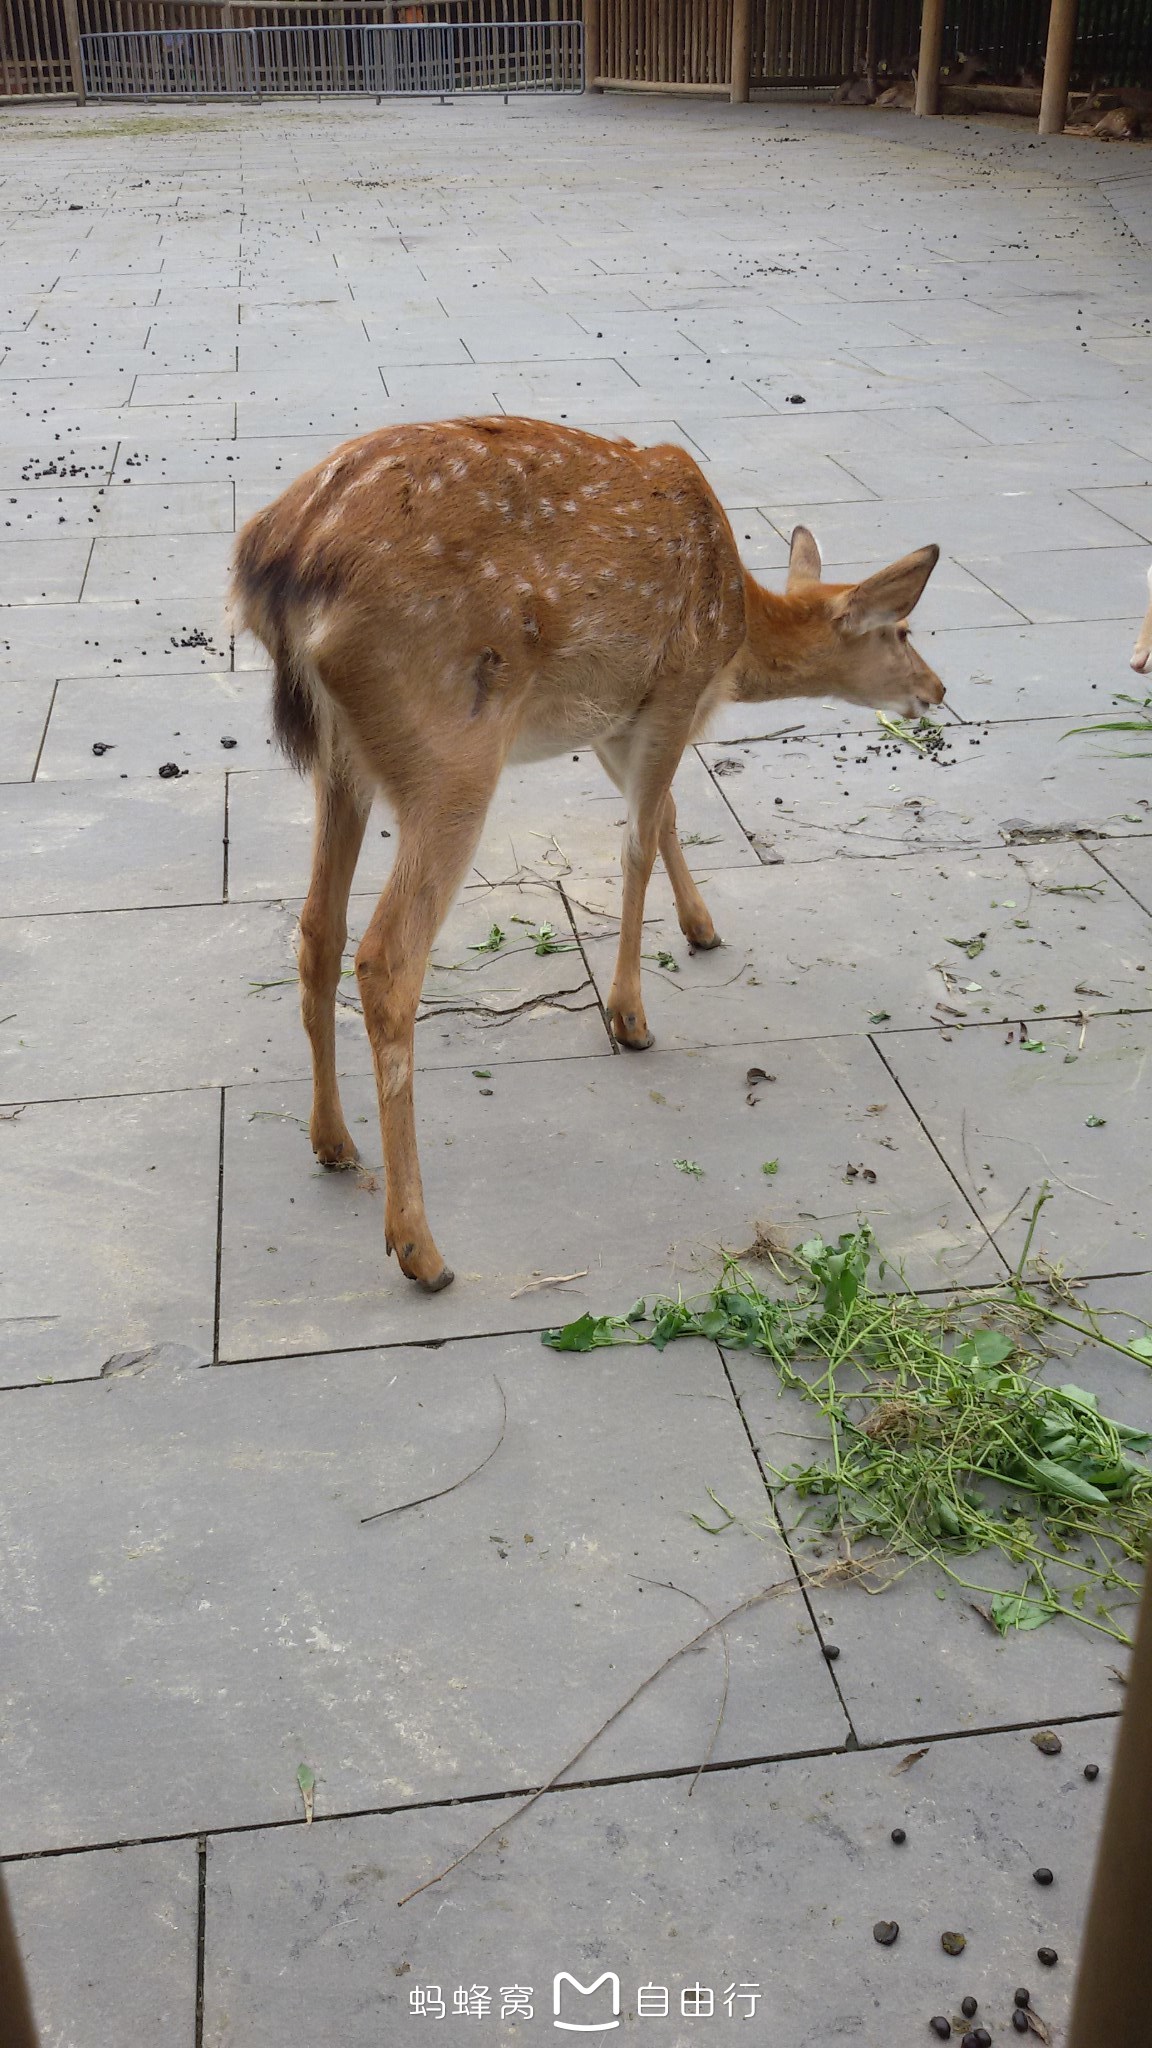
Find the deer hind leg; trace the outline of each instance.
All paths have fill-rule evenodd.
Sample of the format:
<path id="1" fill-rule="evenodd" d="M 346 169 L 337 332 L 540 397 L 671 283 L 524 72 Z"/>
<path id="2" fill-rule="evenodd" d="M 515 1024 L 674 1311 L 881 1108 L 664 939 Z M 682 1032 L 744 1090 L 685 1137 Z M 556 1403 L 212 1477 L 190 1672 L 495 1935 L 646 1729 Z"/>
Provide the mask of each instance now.
<path id="1" fill-rule="evenodd" d="M 394 870 L 358 950 L 356 968 L 377 1081 L 386 1188 L 385 1225 L 387 1250 L 395 1252 L 402 1271 L 432 1293 L 448 1285 L 454 1276 L 436 1246 L 426 1217 L 416 1136 L 413 1096 L 414 1026 L 432 943 L 465 875 L 477 843 L 500 766 L 451 775 L 441 770 L 435 798 L 426 794 L 407 802 L 397 799 L 399 842 Z"/>
<path id="2" fill-rule="evenodd" d="M 645 1050 L 655 1042 L 648 1028 L 642 999 L 640 966 L 645 896 L 656 854 L 664 834 L 672 780 L 682 754 L 688 728 L 663 733 L 641 723 L 624 742 L 612 743 L 613 767 L 605 757 L 609 749 L 596 749 L 615 780 L 620 773 L 628 799 L 629 813 L 622 852 L 623 894 L 617 961 L 607 1007 L 611 1032 L 618 1043 L 633 1050 Z M 670 831 L 675 840 L 675 813 L 672 807 Z M 684 863 L 680 880 L 688 875 Z M 670 868 L 674 890 L 677 879 Z"/>
<path id="3" fill-rule="evenodd" d="M 302 1017 L 313 1055 L 313 1096 L 310 1133 L 314 1154 L 323 1165 L 335 1168 L 354 1166 L 358 1155 L 343 1116 L 336 1073 L 335 1034 L 335 1003 L 347 934 L 347 904 L 371 803 L 352 776 L 344 777 L 336 767 L 316 773 L 316 819 L 311 882 L 300 920 L 299 967 Z"/>

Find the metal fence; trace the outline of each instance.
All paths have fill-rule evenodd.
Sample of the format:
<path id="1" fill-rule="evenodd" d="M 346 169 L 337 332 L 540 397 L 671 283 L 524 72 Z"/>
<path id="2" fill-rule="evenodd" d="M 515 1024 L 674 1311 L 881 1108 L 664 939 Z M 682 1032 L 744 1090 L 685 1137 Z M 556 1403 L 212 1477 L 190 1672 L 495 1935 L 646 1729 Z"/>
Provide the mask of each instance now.
<path id="1" fill-rule="evenodd" d="M 580 93 L 584 87 L 583 26 L 579 21 L 512 21 L 321 25 L 203 29 L 164 29 L 83 35 L 80 40 L 85 90 L 91 99 L 171 99 L 309 95 L 434 96 L 481 93 Z"/>

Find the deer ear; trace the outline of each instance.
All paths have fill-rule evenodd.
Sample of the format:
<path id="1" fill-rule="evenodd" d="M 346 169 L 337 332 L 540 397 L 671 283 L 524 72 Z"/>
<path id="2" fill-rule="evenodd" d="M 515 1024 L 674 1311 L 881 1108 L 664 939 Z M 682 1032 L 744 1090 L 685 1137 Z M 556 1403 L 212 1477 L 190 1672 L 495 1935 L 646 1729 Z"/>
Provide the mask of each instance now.
<path id="1" fill-rule="evenodd" d="M 812 533 L 805 526 L 797 525 L 791 536 L 787 586 L 789 590 L 801 583 L 818 582 L 821 576 L 822 565 L 819 547 Z"/>
<path id="2" fill-rule="evenodd" d="M 915 607 L 939 558 L 939 546 L 930 545 L 877 572 L 858 584 L 845 595 L 839 615 L 844 630 L 850 633 L 861 633 L 903 620 Z"/>

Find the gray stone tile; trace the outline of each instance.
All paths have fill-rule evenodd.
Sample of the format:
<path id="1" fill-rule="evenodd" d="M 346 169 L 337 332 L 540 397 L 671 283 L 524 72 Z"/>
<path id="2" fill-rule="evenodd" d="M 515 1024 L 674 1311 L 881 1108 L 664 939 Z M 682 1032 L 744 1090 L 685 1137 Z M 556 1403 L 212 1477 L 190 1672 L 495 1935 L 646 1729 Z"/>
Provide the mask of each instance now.
<path id="1" fill-rule="evenodd" d="M 698 1342 L 668 1354 L 558 1356 L 530 1334 L 427 1349 L 262 1364 L 204 1373 L 159 1361 L 92 1387 L 9 1394 L 4 1417 L 29 1591 L 14 1667 L 8 1726 L 23 1762 L 0 1823 L 5 1851 L 287 1819 L 299 1813 L 298 1764 L 313 1763 L 319 1813 L 532 1786 L 561 1767 L 633 1687 L 713 1615 L 792 1574 L 716 1351 Z M 843 1741 L 847 1726 L 804 1609 L 795 1596 L 751 1609 L 731 1635 L 732 1679 L 716 1755 L 776 1754 Z M 681 1662 L 580 1764 L 597 1775 L 693 1766 L 705 1753 L 726 1670 L 719 1644 Z M 497 1438 L 506 1402 L 503 1442 L 485 1470 L 427 1507 L 365 1527 L 360 1519 L 451 1481 Z M 704 1535 L 690 1517 L 720 1475 L 747 1526 L 724 1542 Z M 55 1628 L 46 1631 L 31 1602 L 50 1575 Z M 149 1642 L 148 1684 L 133 1684 L 133 1646 Z"/>
<path id="2" fill-rule="evenodd" d="M 1050 719 L 946 729 L 942 746 L 930 757 L 886 739 L 864 739 L 846 726 L 840 736 L 808 732 L 782 740 L 703 745 L 698 751 L 709 766 L 729 757 L 744 766 L 724 776 L 725 793 L 741 824 L 787 860 L 823 860 L 840 853 L 889 858 L 919 845 L 938 849 L 995 845 L 1023 832 L 1108 839 L 1146 831 L 1150 811 L 1136 760 L 1119 761 L 1088 734 L 1069 737 L 1065 719 Z"/>
<path id="3" fill-rule="evenodd" d="M 95 486 L 107 480 L 115 458 L 117 445 L 114 438 L 102 441 L 69 441 L 63 444 L 57 442 L 53 434 L 42 431 L 21 437 L 5 435 L 0 444 L 0 488 L 9 496 L 24 486 L 55 485 L 61 488 L 83 484 Z"/>
<path id="4" fill-rule="evenodd" d="M 1029 1017 L 1024 1025 L 1044 1052 L 1024 1052 L 1017 1034 L 995 1026 L 964 1030 L 947 1041 L 932 1033 L 891 1034 L 884 1042 L 884 1055 L 898 1083 L 1010 1261 L 1020 1256 L 1035 1195 L 1046 1180 L 1051 1189 L 1032 1247 L 1062 1262 L 1068 1272 L 1087 1276 L 1148 1271 L 1152 1266 L 1146 1195 L 1149 1130 L 1145 1076 L 1149 1030 L 1148 1014 L 1115 1017 L 1092 1014 L 1099 998 L 1085 997 L 1089 1024 Z M 1103 1118 L 1103 1128 L 1088 1126 L 1089 1117 Z"/>
<path id="5" fill-rule="evenodd" d="M 486 1985 L 494 2004 L 474 2029 L 505 2046 L 550 2035 L 555 1974 L 567 1970 L 583 1987 L 609 1969 L 619 1976 L 622 2023 L 637 2015 L 639 1987 L 665 1986 L 673 2017 L 662 2030 L 679 2043 L 730 2031 L 724 1992 L 752 1984 L 760 1997 L 732 2000 L 733 2036 L 751 2007 L 763 2038 L 813 2048 L 839 2037 L 913 2042 L 926 2034 L 929 2014 L 954 2012 L 969 1991 L 989 2024 L 1006 2029 L 1015 1985 L 1026 1983 L 1056 2042 L 1063 2039 L 1114 1727 L 1111 1722 L 1066 1728 L 1063 1758 L 1043 1758 L 1022 1732 L 935 1744 L 908 1775 L 892 1779 L 893 1751 L 806 1759 L 707 1776 L 689 1797 L 685 1781 L 620 1785 L 550 1795 L 518 1820 L 509 1805 L 340 1820 L 308 1831 L 263 1831 L 209 1844 L 204 2048 L 222 2048 L 239 2034 L 253 2048 L 276 2048 L 297 2029 L 314 2035 L 340 2009 L 346 2048 L 374 2048 L 381 2036 L 413 2042 L 437 2023 L 417 2015 L 413 1990 L 439 1985 L 451 2026 L 455 1988 Z M 400 1909 L 396 1902 L 504 1821 L 503 1833 L 450 1877 Z M 562 2012 L 577 2023 L 607 2014 L 608 1985 L 593 1999 L 563 1986 Z M 533 2021 L 501 2016 L 503 1986 L 532 1986 Z M 713 2018 L 679 2019 L 683 1994 L 700 1985 L 714 1994 Z M 870 1930 L 879 1915 L 896 1918 L 902 1931 L 895 1951 L 878 1948 Z M 969 1945 L 960 1963 L 941 1954 L 940 1929 L 964 1929 Z M 1042 1892 L 1029 1873 L 1042 1860 L 1058 1871 L 1058 1883 Z M 1061 1964 L 1046 1972 L 1034 1960 L 1039 1943 L 1057 1947 Z M 1106 1767 L 1095 1787 L 1079 1775 L 1088 1759 Z M 898 1852 L 888 1838 L 897 1821 L 909 1838 Z"/>
<path id="6" fill-rule="evenodd" d="M 221 784 L 190 777 L 175 784 L 141 780 L 97 790 L 91 782 L 38 782 L 0 788 L 0 862 L 5 874 L 4 916 L 100 910 L 219 899 L 223 885 L 224 795 Z"/>
<path id="7" fill-rule="evenodd" d="M 1082 494 L 1111 518 L 1121 523 L 1146 540 L 1152 539 L 1152 483 L 1146 483 L 1139 487 L 1125 487 L 1087 490 Z"/>
<path id="8" fill-rule="evenodd" d="M 27 781 L 32 777 L 47 721 L 54 686 L 48 679 L 24 682 L 7 677 L 0 700 L 0 783 Z M 4 666 L 6 653 L 5 634 L 0 626 L 0 667 Z"/>
<path id="9" fill-rule="evenodd" d="M 1082 847 L 1064 844 L 959 855 L 908 856 L 865 868 L 844 864 L 832 879 L 825 864 L 814 861 L 701 877 L 702 890 L 725 944 L 717 951 L 692 953 L 678 928 L 671 892 L 661 873 L 654 878 L 647 903 L 644 948 L 650 1022 L 663 1045 L 680 1048 L 901 1029 L 953 1020 L 1011 1020 L 1040 1011 L 1073 1016 L 1085 1004 L 1077 980 L 1108 991 L 1107 1009 L 1152 1009 L 1152 987 L 1137 966 L 1151 967 L 1152 933 L 1146 913 L 1117 886 L 1102 884 L 1101 870 Z M 605 1000 L 611 985 L 620 902 L 619 882 L 602 876 L 572 881 L 567 887 L 593 975 Z M 1151 839 L 1127 842 L 1143 850 L 1144 898 L 1152 898 Z"/>
<path id="10" fill-rule="evenodd" d="M 434 1229 L 458 1280 L 443 1297 L 422 1297 L 383 1255 L 382 1197 L 369 1176 L 331 1175 L 314 1166 L 306 1137 L 309 1091 L 300 1085 L 236 1089 L 228 1100 L 221 1340 L 224 1356 L 239 1357 L 497 1329 L 519 1322 L 516 1292 L 538 1274 L 589 1272 L 564 1290 L 562 1315 L 626 1310 L 640 1294 L 703 1285 L 720 1245 L 746 1246 L 759 1216 L 798 1236 L 813 1224 L 847 1228 L 858 1208 L 845 1168 L 871 1130 L 867 1105 L 893 1096 L 888 1072 L 871 1046 L 859 1040 L 829 1039 L 773 1045 L 772 1130 L 746 1103 L 747 1048 L 702 1055 L 656 1051 L 641 1064 L 629 1057 L 516 1065 L 494 1077 L 490 1099 L 466 1070 L 423 1076 L 416 1088 L 425 1192 Z M 919 1132 L 894 1101 L 890 1127 L 903 1155 L 900 1179 L 870 1190 L 870 1210 L 887 1253 L 906 1258 L 916 1284 L 943 1284 L 958 1270 L 985 1277 L 995 1271 L 967 1209 Z M 374 1086 L 356 1077 L 343 1089 L 349 1126 L 371 1168 L 380 1158 Z M 565 1200 L 546 1205 L 524 1167 L 528 1140 L 533 1158 L 564 1161 Z M 769 1157 L 807 1161 L 802 1185 L 769 1189 L 760 1169 Z M 676 1166 L 681 1158 L 702 1167 L 701 1177 Z"/>
<path id="11" fill-rule="evenodd" d="M 0 680 L 5 682 L 103 675 L 114 677 L 157 673 L 166 668 L 183 675 L 228 666 L 228 637 L 211 599 L 174 597 L 158 604 L 73 604 L 8 608 L 0 622 Z M 250 644 L 244 644 L 237 657 L 237 667 L 253 666 L 257 658 Z"/>
<path id="12" fill-rule="evenodd" d="M 124 538 L 98 538 L 93 545 L 91 563 L 85 583 L 85 601 L 134 603 L 154 595 L 193 597 L 213 603 L 218 614 L 223 608 L 232 543 L 231 531 L 209 533 L 141 535 Z"/>
<path id="13" fill-rule="evenodd" d="M 184 774 L 221 776 L 238 767 L 262 767 L 272 758 L 267 681 L 263 675 L 217 668 L 191 679 L 185 674 L 96 674 L 63 678 L 57 688 L 39 769 L 40 777 L 73 777 L 113 787 L 124 777 L 157 779 L 159 767 L 174 762 Z M 105 744 L 111 750 L 94 756 L 93 744 Z M 234 739 L 235 747 L 222 747 L 222 739 Z"/>
<path id="14" fill-rule="evenodd" d="M 30 1859 L 5 1866 L 5 1876 L 41 2039 L 55 2048 L 120 2048 L 127 2039 L 143 2048 L 193 2048 L 196 2033 L 198 1860 L 194 1842 L 141 1845 L 86 1855 Z"/>
<path id="15" fill-rule="evenodd" d="M 100 504 L 98 524 L 101 539 L 161 535 L 231 534 L 233 529 L 233 492 L 230 479 L 219 482 L 154 485 L 135 482 L 118 484 L 106 490 Z"/>
<path id="16" fill-rule="evenodd" d="M 1103 867 L 1147 910 L 1152 914 L 1152 838 L 1140 837 L 1125 843 L 1096 849 L 1096 856 Z"/>
<path id="17" fill-rule="evenodd" d="M 709 458 L 747 464 L 763 457 L 825 455 L 851 462 L 852 455 L 885 455 L 893 447 L 911 446 L 925 450 L 956 450 L 986 445 L 976 430 L 961 424 L 948 411 L 929 405 L 907 404 L 880 419 L 877 410 L 835 414 L 796 408 L 783 418 L 699 419 L 686 409 L 680 415 L 682 425 Z M 777 493 L 769 488 L 756 502 L 771 503 Z M 817 494 L 802 492 L 797 495 L 810 500 Z"/>
<path id="18" fill-rule="evenodd" d="M 82 538 L 64 539 L 14 540 L 7 536 L 0 552 L 0 608 L 74 601 L 79 598 L 92 544 L 91 535 Z"/>
<path id="19" fill-rule="evenodd" d="M 474 877 L 496 883 L 522 876 L 556 882 L 574 871 L 618 871 L 626 804 L 593 755 L 583 752 L 508 770 L 496 791 L 473 867 Z M 286 770 L 230 778 L 229 813 L 229 895 L 234 899 L 305 893 L 310 876 L 313 797 L 310 785 Z M 703 868 L 756 865 L 756 855 L 698 756 L 691 749 L 684 757 L 674 785 L 679 826 L 693 862 Z M 381 805 L 369 827 L 356 889 L 383 885 L 381 865 L 367 866 L 378 833 L 392 829 L 390 814 Z"/>
<path id="20" fill-rule="evenodd" d="M 1139 610 L 1147 588 L 1147 546 L 1140 545 L 1067 550 L 1053 549 L 1043 554 L 1022 554 L 981 557 L 966 551 L 966 564 L 973 574 L 1028 619 L 1036 621 L 1119 618 Z"/>
<path id="21" fill-rule="evenodd" d="M 29 541 L 75 541 L 79 538 L 90 542 L 98 522 L 103 492 L 102 485 L 77 485 L 48 483 L 4 491 L 2 505 L 4 545 Z"/>
<path id="22" fill-rule="evenodd" d="M 220 1097 L 207 1093 L 22 1104 L 18 1095 L 4 1114 L 2 1155 L 5 1269 L 0 1279 L 0 1383 L 6 1386 L 100 1374 L 111 1362 L 153 1348 L 197 1365 L 212 1356 L 219 1165 Z"/>
<path id="23" fill-rule="evenodd" d="M 930 498 L 902 500 L 890 495 L 883 503 L 822 505 L 772 502 L 765 510 L 782 533 L 789 533 L 798 522 L 811 526 L 827 558 L 884 561 L 896 558 L 931 538 L 952 557 L 973 558 L 1005 548 L 1042 554 L 1055 549 L 1113 549 L 1126 538 L 1122 526 L 1076 496 L 1034 493 L 949 499 L 943 494 Z M 982 574 L 980 563 L 972 561 L 977 574 Z M 1085 581 L 1091 581 L 1084 563 Z"/>
<path id="24" fill-rule="evenodd" d="M 1127 617 L 1113 621 L 1067 622 L 917 633 L 918 646 L 946 682 L 949 706 L 964 719 L 974 722 L 1100 716 L 1111 711 L 1111 690 L 1123 687 L 1126 657 L 1141 617 L 1137 604 Z"/>
<path id="25" fill-rule="evenodd" d="M 1150 473 L 1149 461 L 1095 434 L 1075 440 L 990 446 L 972 441 L 962 449 L 923 449 L 914 444 L 844 455 L 844 466 L 882 497 L 911 498 L 931 495 L 946 506 L 959 497 L 995 498 L 1011 493 L 1079 490 L 1095 502 L 1101 485 L 1131 487 L 1144 484 Z"/>

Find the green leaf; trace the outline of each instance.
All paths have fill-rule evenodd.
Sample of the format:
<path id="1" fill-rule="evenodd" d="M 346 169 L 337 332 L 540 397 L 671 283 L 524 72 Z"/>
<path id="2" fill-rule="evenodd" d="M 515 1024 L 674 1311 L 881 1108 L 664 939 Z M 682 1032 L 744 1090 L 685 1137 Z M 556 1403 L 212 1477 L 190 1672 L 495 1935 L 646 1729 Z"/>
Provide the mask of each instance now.
<path id="1" fill-rule="evenodd" d="M 313 1806 L 316 1781 L 314 1772 L 308 1764 L 303 1763 L 298 1767 L 296 1778 L 303 1800 L 305 1823 L 311 1825 L 313 1818 Z"/>
<path id="2" fill-rule="evenodd" d="M 1147 1334 L 1132 1339 L 1127 1348 L 1139 1357 L 1152 1363 L 1152 1335 Z"/>
<path id="3" fill-rule="evenodd" d="M 657 964 L 667 971 L 675 973 L 680 973 L 679 964 L 671 953 L 664 951 L 659 951 L 655 957 Z"/>
<path id="4" fill-rule="evenodd" d="M 1030 1053 L 1045 1053 L 1048 1049 L 1045 1042 L 1028 1038 L 1021 1041 L 1021 1049 Z"/>
<path id="5" fill-rule="evenodd" d="M 965 938 L 948 937 L 947 942 L 965 953 L 968 958 L 973 959 L 979 956 L 983 952 L 985 945 L 985 934 L 979 933 L 970 938 Z"/>
<path id="6" fill-rule="evenodd" d="M 1087 1128 L 1104 1128 L 1107 1120 L 1096 1115 L 1090 1115 L 1085 1121 Z"/>
<path id="7" fill-rule="evenodd" d="M 605 1316 L 595 1316 L 586 1310 L 582 1315 L 567 1325 L 542 1332 L 542 1341 L 547 1347 L 566 1352 L 588 1352 L 595 1348 L 612 1346 L 622 1341 L 618 1333 L 621 1319 Z"/>
<path id="8" fill-rule="evenodd" d="M 562 943 L 556 940 L 552 926 L 548 923 L 542 923 L 529 935 L 535 939 L 534 951 L 537 956 L 543 956 L 575 950 L 573 943 Z"/>
<path id="9" fill-rule="evenodd" d="M 880 1010 L 870 1014 L 869 1021 L 874 1024 L 879 1024 L 890 1020 L 890 1013 L 884 1010 Z"/>
<path id="10" fill-rule="evenodd" d="M 673 1163 L 676 1168 L 683 1173 L 698 1178 L 704 1176 L 704 1170 L 697 1162 L 686 1159 L 676 1159 Z"/>
<path id="11" fill-rule="evenodd" d="M 474 1078 L 491 1079 L 491 1070 L 483 1069 L 472 1069 L 472 1074 Z"/>
<path id="12" fill-rule="evenodd" d="M 777 1174 L 779 1167 L 779 1159 L 774 1159 L 762 1164 L 761 1170 L 763 1174 L 770 1177 Z"/>
<path id="13" fill-rule="evenodd" d="M 1032 1480 L 1037 1491 L 1096 1507 L 1108 1507 L 1107 1497 L 1099 1488 L 1082 1478 L 1067 1466 L 1045 1457 L 1032 1457 L 1018 1448 L 1016 1455 L 1019 1465 Z M 1015 1483 L 1022 1483 L 1018 1477 Z"/>
<path id="14" fill-rule="evenodd" d="M 962 1340 L 955 1352 L 956 1362 L 963 1367 L 995 1368 L 1006 1360 L 1015 1348 L 1012 1340 L 1003 1333 L 995 1330 L 978 1329 Z"/>
<path id="15" fill-rule="evenodd" d="M 1022 1593 L 994 1595 L 990 1604 L 991 1618 L 996 1628 L 1004 1636 L 1014 1629 L 1025 1631 L 1040 1627 L 1051 1619 L 1055 1610 L 1051 1604 L 1034 1599 Z"/>
<path id="16" fill-rule="evenodd" d="M 469 950 L 481 952 L 487 951 L 494 952 L 500 949 L 505 943 L 506 935 L 495 922 L 491 927 L 486 940 L 469 946 Z"/>

